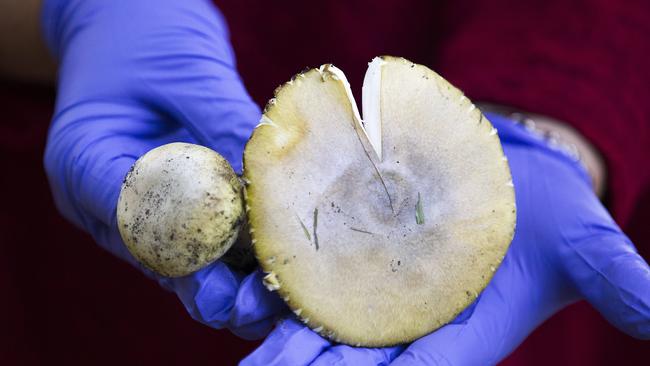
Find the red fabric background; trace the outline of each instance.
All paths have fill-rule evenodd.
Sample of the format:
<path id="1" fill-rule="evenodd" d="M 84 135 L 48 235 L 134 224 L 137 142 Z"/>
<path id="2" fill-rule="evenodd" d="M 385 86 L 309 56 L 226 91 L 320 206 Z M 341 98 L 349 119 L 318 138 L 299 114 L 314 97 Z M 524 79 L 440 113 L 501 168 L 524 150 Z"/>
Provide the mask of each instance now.
<path id="1" fill-rule="evenodd" d="M 263 105 L 277 85 L 305 67 L 332 62 L 344 70 L 357 94 L 367 61 L 379 54 L 400 55 L 431 66 L 463 88 L 469 95 L 554 114 L 573 123 L 608 153 L 610 169 L 621 171 L 612 193 L 619 221 L 626 219 L 625 229 L 645 257 L 650 259 L 650 191 L 647 184 L 648 139 L 650 120 L 648 109 L 648 42 L 634 37 L 650 23 L 649 8 L 604 1 L 558 6 L 559 2 L 459 1 L 438 4 L 425 1 L 381 2 L 377 1 L 323 2 L 232 0 L 218 2 L 229 22 L 242 76 L 254 99 Z M 5 83 L 0 83 L 0 168 L 0 192 L 4 192 L 0 212 L 0 365 L 75 364 L 111 365 L 116 364 L 234 364 L 255 347 L 256 343 L 242 341 L 224 331 L 214 331 L 191 320 L 177 300 L 125 264 L 99 249 L 90 238 L 62 219 L 54 208 L 42 166 L 42 153 L 54 97 L 51 89 Z M 628 337 L 607 324 L 591 307 L 582 302 L 567 308 L 535 331 L 503 365 L 574 365 L 645 364 L 650 357 L 648 344 Z M 542 97 L 550 95 L 569 106 L 605 105 L 585 114 L 571 113 Z M 608 69 L 617 67 L 625 71 L 620 79 L 605 77 Z M 536 42 L 545 42 L 541 54 L 528 54 Z M 608 126 L 608 134 L 616 144 L 602 138 L 602 126 Z M 545 93 L 535 91 L 541 80 Z M 560 93 L 566 85 L 573 93 Z"/>

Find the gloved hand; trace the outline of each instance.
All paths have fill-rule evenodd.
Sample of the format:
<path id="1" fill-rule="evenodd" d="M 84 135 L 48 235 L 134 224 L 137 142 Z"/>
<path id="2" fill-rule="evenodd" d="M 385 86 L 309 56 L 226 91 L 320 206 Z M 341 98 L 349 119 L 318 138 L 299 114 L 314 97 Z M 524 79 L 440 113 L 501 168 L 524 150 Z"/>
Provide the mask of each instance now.
<path id="1" fill-rule="evenodd" d="M 116 206 L 122 181 L 135 160 L 152 148 L 174 141 L 197 143 L 214 149 L 226 158 L 237 172 L 241 172 L 241 161 L 244 145 L 260 117 L 260 111 L 248 95 L 238 75 L 226 25 L 219 11 L 208 0 L 45 0 L 42 15 L 43 30 L 50 48 L 59 60 L 59 78 L 56 108 L 48 138 L 44 162 L 56 204 L 63 215 L 93 236 L 100 245 L 117 256 L 139 266 L 123 245 L 116 224 Z M 281 301 L 263 287 L 259 271 L 248 276 L 232 271 L 223 263 L 218 262 L 192 275 L 177 279 L 159 278 L 160 282 L 177 293 L 192 317 L 215 328 L 227 327 L 244 338 L 259 338 L 272 328 L 274 314 L 284 307 Z"/>
<path id="2" fill-rule="evenodd" d="M 582 298 L 587 300 L 613 325 L 632 336 L 645 339 L 650 339 L 650 269 L 592 192 L 587 172 L 576 162 L 563 153 L 549 148 L 543 140 L 532 135 L 523 128 L 498 115 L 488 115 L 499 133 L 510 166 L 516 191 L 517 219 L 515 237 L 503 262 L 492 280 L 476 301 L 451 323 L 403 348 L 367 349 L 332 344 L 293 319 L 282 322 L 256 351 L 243 361 L 242 365 L 434 365 L 485 365 L 494 364 L 506 357 L 542 322 L 567 305 Z"/>

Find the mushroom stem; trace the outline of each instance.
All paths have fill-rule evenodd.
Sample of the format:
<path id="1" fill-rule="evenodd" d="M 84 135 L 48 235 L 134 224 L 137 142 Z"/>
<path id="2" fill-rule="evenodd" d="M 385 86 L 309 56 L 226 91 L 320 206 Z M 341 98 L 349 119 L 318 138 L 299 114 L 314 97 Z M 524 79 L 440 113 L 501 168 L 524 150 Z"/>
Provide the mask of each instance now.
<path id="1" fill-rule="evenodd" d="M 219 259 L 234 269 L 247 273 L 249 273 L 253 271 L 258 264 L 253 252 L 253 244 L 248 229 L 248 225 L 243 225 L 238 234 L 237 240 L 229 250 Z"/>

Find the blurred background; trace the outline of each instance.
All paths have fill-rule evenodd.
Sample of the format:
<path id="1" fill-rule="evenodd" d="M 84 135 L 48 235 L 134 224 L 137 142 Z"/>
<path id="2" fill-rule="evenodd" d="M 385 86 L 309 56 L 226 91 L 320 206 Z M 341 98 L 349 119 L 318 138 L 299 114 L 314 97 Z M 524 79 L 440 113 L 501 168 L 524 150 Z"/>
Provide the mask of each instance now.
<path id="1" fill-rule="evenodd" d="M 54 207 L 42 164 L 43 149 L 55 99 L 55 85 L 0 79 L 0 193 L 0 336 L 0 365 L 81 364 L 102 365 L 125 364 L 201 364 L 232 365 L 254 349 L 257 343 L 240 340 L 226 331 L 215 331 L 191 320 L 176 297 L 95 245 L 91 238 L 63 219 Z M 216 2 L 229 23 L 240 72 L 253 98 L 263 107 L 276 86 L 304 68 L 331 62 L 344 70 L 358 97 L 367 61 L 380 54 L 399 55 L 433 68 L 473 97 L 485 99 L 488 88 L 477 87 L 459 76 L 464 69 L 488 65 L 482 82 L 490 83 L 490 67 L 497 70 L 500 60 L 517 60 L 516 66 L 553 67 L 539 63 L 535 55 L 553 56 L 569 65 L 592 63 L 604 68 L 614 67 L 619 58 L 639 57 L 624 64 L 624 75 L 648 80 L 650 21 L 648 7 L 639 2 L 589 1 L 562 2 L 544 1 L 459 1 L 455 2 L 405 1 L 360 1 L 336 4 L 322 2 L 233 0 Z M 502 365 L 642 365 L 650 358 L 650 344 L 630 338 L 611 326 L 585 302 L 572 305 L 542 325 Z M 647 261 L 650 255 L 650 187 L 644 187 L 623 227 Z M 545 82 L 523 74 L 521 83 L 527 88 L 546 87 Z M 621 77 L 610 92 L 615 101 L 629 85 Z M 495 37 L 469 53 L 478 37 Z M 607 83 L 594 77 L 598 89 Z M 641 165 L 639 174 L 647 174 L 648 167 Z M 577 68 L 562 72 L 579 73 L 584 70 Z M 607 96 L 599 93 L 593 103 Z M 650 125 L 647 113 L 641 120 Z M 627 107 L 628 98 L 617 106 Z M 517 26 L 529 31 L 519 33 Z M 650 156 L 635 157 L 646 161 Z"/>

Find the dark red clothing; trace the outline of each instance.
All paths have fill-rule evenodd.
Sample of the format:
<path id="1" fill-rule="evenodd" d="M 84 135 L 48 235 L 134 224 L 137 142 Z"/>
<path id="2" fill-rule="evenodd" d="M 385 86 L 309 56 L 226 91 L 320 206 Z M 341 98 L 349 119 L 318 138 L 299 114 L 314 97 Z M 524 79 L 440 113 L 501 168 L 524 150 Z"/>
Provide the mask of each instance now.
<path id="1" fill-rule="evenodd" d="M 650 171 L 647 161 L 650 154 L 650 1 L 476 0 L 432 1 L 421 0 L 387 1 L 362 0 L 334 2 L 271 1 L 245 0 L 241 1 L 217 1 L 228 20 L 241 74 L 254 99 L 262 105 L 271 96 L 274 87 L 306 66 L 313 67 L 328 62 L 334 63 L 346 73 L 358 100 L 366 65 L 374 56 L 385 54 L 398 55 L 429 66 L 460 88 L 473 100 L 490 101 L 548 115 L 570 123 L 597 146 L 608 162 L 608 205 L 618 223 L 630 233 L 630 219 L 645 227 L 640 216 L 632 217 L 643 199 L 648 203 Z M 629 362 L 637 355 L 650 356 L 650 347 L 642 348 L 641 342 L 627 338 L 605 323 L 589 305 L 581 303 L 564 311 L 532 335 L 504 364 L 612 364 L 619 357 L 630 357 Z M 642 254 L 650 252 L 649 237 L 633 237 Z"/>
<path id="2" fill-rule="evenodd" d="M 439 47 L 438 68 L 453 82 L 473 98 L 507 104 L 530 111 L 549 115 L 570 123 L 597 146 L 607 161 L 610 210 L 620 225 L 627 223 L 644 189 L 649 189 L 650 169 L 647 160 L 650 155 L 650 7 L 649 1 L 521 1 L 500 0 L 496 1 L 463 1 L 467 5 L 455 7 L 448 15 L 450 19 L 465 19 L 450 27 L 451 31 Z"/>
<path id="3" fill-rule="evenodd" d="M 650 42 L 650 1 L 514 1 L 510 0 L 430 2 L 425 0 L 328 2 L 235 0 L 217 2 L 229 22 L 240 71 L 253 98 L 262 106 L 277 85 L 305 67 L 331 62 L 345 71 L 358 96 L 367 62 L 379 54 L 399 55 L 432 67 L 476 100 L 493 101 L 548 115 L 570 122 L 598 146 L 608 161 L 611 210 L 647 259 L 650 255 L 650 216 L 650 170 L 644 160 L 650 157 Z M 0 364 L 123 364 L 194 365 L 233 364 L 254 348 L 256 343 L 242 341 L 224 331 L 214 331 L 191 320 L 177 300 L 136 271 L 98 248 L 90 239 L 60 217 L 53 206 L 40 159 L 53 102 L 52 91 L 0 83 L 3 120 L 0 124 L 0 165 L 3 169 L 0 190 L 5 195 L 0 210 L 0 284 L 3 291 L 0 309 Z M 623 335 L 605 322 L 590 306 L 582 302 L 566 309 L 541 326 L 502 364 L 509 365 L 575 364 L 579 365 L 646 364 L 650 356 L 648 344 Z"/>
<path id="4" fill-rule="evenodd" d="M 437 2 L 413 0 L 392 2 L 364 0 L 340 2 L 318 2 L 307 6 L 301 1 L 245 1 L 218 1 L 229 23 L 241 73 L 253 97 L 262 105 L 269 98 L 274 87 L 306 66 L 313 67 L 330 61 L 345 71 L 355 91 L 359 92 L 367 62 L 375 56 L 385 54 L 402 56 L 431 67 L 461 89 L 473 100 L 496 102 L 551 116 L 570 123 L 592 141 L 603 153 L 608 163 L 611 209 L 620 224 L 628 221 L 639 197 L 650 181 L 650 169 L 645 161 L 650 152 L 650 3 L 643 1 L 458 0 Z"/>

